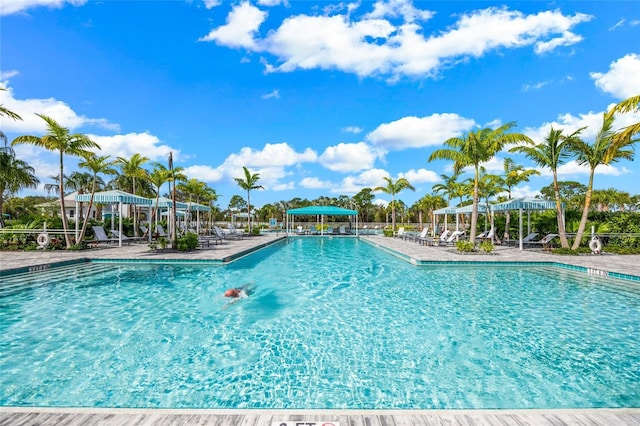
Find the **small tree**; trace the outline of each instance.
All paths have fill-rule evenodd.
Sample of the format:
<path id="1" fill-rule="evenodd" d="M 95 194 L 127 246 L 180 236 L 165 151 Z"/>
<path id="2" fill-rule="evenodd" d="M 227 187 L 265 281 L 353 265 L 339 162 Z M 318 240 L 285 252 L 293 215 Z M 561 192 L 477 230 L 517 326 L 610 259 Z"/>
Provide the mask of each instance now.
<path id="1" fill-rule="evenodd" d="M 264 187 L 260 185 L 257 185 L 257 183 L 260 179 L 260 175 L 258 173 L 252 174 L 247 167 L 243 167 L 244 175 L 244 179 L 240 178 L 233 178 L 236 182 L 242 189 L 247 191 L 247 203 L 248 223 L 249 233 L 253 232 L 252 231 L 251 212 L 250 191 L 256 189 L 264 189 Z"/>

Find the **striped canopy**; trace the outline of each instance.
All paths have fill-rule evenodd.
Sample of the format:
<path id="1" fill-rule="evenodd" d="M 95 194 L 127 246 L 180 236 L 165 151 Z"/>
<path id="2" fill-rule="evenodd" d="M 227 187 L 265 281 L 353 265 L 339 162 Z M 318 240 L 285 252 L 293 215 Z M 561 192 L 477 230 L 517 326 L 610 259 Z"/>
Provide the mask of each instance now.
<path id="1" fill-rule="evenodd" d="M 186 209 L 190 211 L 211 211 L 211 208 L 208 206 L 193 202 L 189 202 L 185 204 L 187 205 Z"/>
<path id="2" fill-rule="evenodd" d="M 435 215 L 454 214 L 456 213 L 457 206 L 448 206 L 443 208 L 435 210 L 433 213 Z"/>
<path id="3" fill-rule="evenodd" d="M 555 201 L 551 200 L 531 198 L 517 198 L 501 203 L 495 204 L 490 207 L 492 211 L 524 210 L 530 211 L 553 210 L 556 208 Z M 564 202 L 562 206 L 564 209 Z"/>
<path id="4" fill-rule="evenodd" d="M 99 204 L 111 204 L 115 203 L 132 204 L 150 205 L 154 202 L 150 199 L 133 194 L 118 190 L 112 190 L 110 191 L 98 192 L 94 194 L 94 203 Z M 89 202 L 91 199 L 91 194 L 80 194 L 75 196 L 75 200 L 79 202 Z"/>
<path id="5" fill-rule="evenodd" d="M 286 214 L 295 215 L 348 215 L 356 215 L 359 213 L 355 210 L 352 210 L 341 208 L 334 206 L 311 206 L 307 207 L 288 210 Z"/>
<path id="6" fill-rule="evenodd" d="M 169 198 L 165 197 L 159 197 L 156 207 L 156 199 L 152 199 L 152 205 L 155 209 L 155 207 L 162 208 L 172 208 L 173 206 L 173 200 Z M 186 209 L 188 205 L 187 204 L 182 202 L 176 201 L 176 209 Z"/>

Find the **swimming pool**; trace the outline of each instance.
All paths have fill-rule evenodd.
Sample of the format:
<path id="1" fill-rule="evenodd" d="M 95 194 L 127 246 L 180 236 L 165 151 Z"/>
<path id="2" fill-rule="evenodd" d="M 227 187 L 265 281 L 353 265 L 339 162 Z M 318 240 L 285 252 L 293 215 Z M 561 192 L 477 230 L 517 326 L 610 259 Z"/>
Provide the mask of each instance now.
<path id="1" fill-rule="evenodd" d="M 345 408 L 358 409 L 638 407 L 640 403 L 640 293 L 629 283 L 550 267 L 449 265 L 418 267 L 352 238 L 299 238 L 275 245 L 228 265 L 145 263 L 89 263 L 36 274 L 1 277 L 4 292 L 0 297 L 0 405 L 21 406 L 197 408 Z M 256 291 L 248 298 L 231 304 L 221 296 L 226 288 L 253 283 Z"/>

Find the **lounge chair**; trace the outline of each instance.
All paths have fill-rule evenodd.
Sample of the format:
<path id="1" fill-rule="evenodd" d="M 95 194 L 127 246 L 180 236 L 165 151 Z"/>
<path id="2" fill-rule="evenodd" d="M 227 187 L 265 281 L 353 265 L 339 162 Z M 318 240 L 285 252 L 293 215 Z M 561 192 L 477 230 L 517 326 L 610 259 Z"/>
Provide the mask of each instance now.
<path id="1" fill-rule="evenodd" d="M 428 230 L 429 229 L 425 228 L 418 234 L 413 234 L 405 233 L 404 238 L 407 241 L 417 241 L 418 239 L 419 238 L 426 237 Z"/>
<path id="2" fill-rule="evenodd" d="M 445 243 L 448 244 L 452 244 L 459 240 L 458 239 L 464 235 L 464 231 L 456 230 L 446 239 Z"/>
<path id="3" fill-rule="evenodd" d="M 338 229 L 338 234 L 341 235 L 347 235 L 346 228 L 345 226 L 340 226 Z"/>
<path id="4" fill-rule="evenodd" d="M 241 239 L 245 237 L 251 235 L 242 231 L 237 230 L 233 225 L 229 224 L 228 227 L 228 231 L 230 235 L 234 236 L 238 239 Z"/>
<path id="5" fill-rule="evenodd" d="M 532 232 L 526 236 L 522 239 L 523 244 L 532 243 L 536 243 L 535 239 L 540 235 L 536 232 Z M 511 240 L 505 241 L 506 243 L 507 244 L 511 246 L 515 246 L 519 245 L 519 239 L 514 239 L 516 240 Z"/>
<path id="6" fill-rule="evenodd" d="M 122 241 L 125 242 L 129 243 L 133 241 L 134 242 L 143 242 L 147 239 L 144 237 L 130 237 L 123 233 L 122 236 Z M 120 233 L 118 230 L 114 230 L 110 233 L 115 237 L 113 238 L 119 239 Z"/>
<path id="7" fill-rule="evenodd" d="M 92 226 L 93 232 L 94 232 L 95 240 L 92 242 L 99 243 L 104 243 L 108 244 L 117 243 L 119 242 L 119 239 L 115 238 L 109 238 L 106 232 L 102 226 Z"/>
<path id="8" fill-rule="evenodd" d="M 545 251 L 551 249 L 552 242 L 557 236 L 558 238 L 558 234 L 548 234 L 538 241 L 532 241 L 525 243 L 525 246 L 532 247 L 539 247 L 541 246 Z"/>
<path id="9" fill-rule="evenodd" d="M 397 238 L 403 238 L 404 240 L 405 232 L 405 228 L 403 227 L 399 227 L 397 232 L 395 236 Z"/>
<path id="10" fill-rule="evenodd" d="M 216 226 L 213 227 L 216 236 L 224 240 L 237 240 L 242 238 L 242 236 L 232 234 L 229 232 L 224 232 L 220 227 Z"/>
<path id="11" fill-rule="evenodd" d="M 446 244 L 446 242 L 450 235 L 450 231 L 447 229 L 448 230 L 444 230 L 440 236 L 438 241 L 442 244 Z"/>
<path id="12" fill-rule="evenodd" d="M 415 237 L 415 242 L 421 245 L 430 245 L 430 246 L 435 244 L 434 240 L 432 237 L 428 236 L 428 228 L 425 227 L 420 234 Z"/>
<path id="13" fill-rule="evenodd" d="M 476 240 L 485 240 L 492 241 L 494 237 L 495 233 L 494 228 L 491 228 L 488 233 L 487 233 L 483 236 L 476 236 Z"/>
<path id="14" fill-rule="evenodd" d="M 159 238 L 160 237 L 168 238 L 169 236 L 165 231 L 162 225 L 156 225 L 155 230 L 156 230 L 156 234 Z"/>

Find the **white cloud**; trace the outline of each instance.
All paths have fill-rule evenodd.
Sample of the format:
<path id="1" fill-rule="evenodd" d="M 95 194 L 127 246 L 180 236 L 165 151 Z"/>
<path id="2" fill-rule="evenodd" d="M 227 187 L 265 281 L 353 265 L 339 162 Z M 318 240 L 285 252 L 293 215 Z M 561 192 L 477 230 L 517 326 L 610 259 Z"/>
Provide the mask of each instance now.
<path id="1" fill-rule="evenodd" d="M 223 177 L 222 171 L 217 168 L 214 168 L 210 166 L 198 165 L 186 167 L 184 171 L 185 175 L 189 178 L 194 178 L 209 183 L 215 183 L 221 181 Z"/>
<path id="2" fill-rule="evenodd" d="M 224 162 L 225 167 L 237 168 L 242 169 L 243 165 L 249 168 L 261 168 L 273 166 L 289 166 L 303 162 L 315 162 L 317 159 L 317 154 L 312 149 L 308 148 L 304 151 L 299 153 L 286 143 L 271 144 L 267 143 L 262 150 L 257 150 L 247 147 L 242 148 L 238 154 L 230 154 Z"/>
<path id="3" fill-rule="evenodd" d="M 516 187 L 511 189 L 511 198 L 535 198 L 541 194 L 538 189 L 533 189 L 528 185 Z"/>
<path id="4" fill-rule="evenodd" d="M 399 173 L 399 177 L 405 178 L 413 185 L 426 182 L 436 182 L 440 181 L 439 175 L 432 171 L 422 168 L 417 170 L 413 169 L 403 173 Z"/>
<path id="5" fill-rule="evenodd" d="M 531 84 L 527 84 L 523 85 L 523 91 L 525 92 L 533 90 L 538 90 L 545 86 L 549 84 L 550 83 L 546 81 L 542 81 L 542 82 L 533 83 Z"/>
<path id="6" fill-rule="evenodd" d="M 622 27 L 625 23 L 625 18 L 621 19 L 615 24 L 609 28 L 609 31 L 612 31 L 617 29 L 618 28 Z"/>
<path id="7" fill-rule="evenodd" d="M 374 151 L 372 147 L 363 142 L 350 144 L 346 143 L 341 143 L 335 146 L 327 147 L 318 159 L 321 164 L 329 170 L 343 172 L 351 172 L 371 168 L 379 154 Z"/>
<path id="8" fill-rule="evenodd" d="M 323 181 L 318 178 L 314 177 L 305 177 L 300 181 L 299 185 L 304 188 L 311 189 L 326 189 L 332 186 L 331 182 L 327 181 Z"/>
<path id="9" fill-rule="evenodd" d="M 551 127 L 557 130 L 562 129 L 566 136 L 583 127 L 587 127 L 579 134 L 581 138 L 588 142 L 593 141 L 602 126 L 604 112 L 589 112 L 576 115 L 567 113 L 559 116 L 556 121 L 545 123 L 536 128 L 525 128 L 523 132 L 537 143 L 543 142 Z M 618 116 L 614 124 L 613 130 L 616 131 L 631 124 L 640 121 L 640 113 L 630 113 Z"/>
<path id="10" fill-rule="evenodd" d="M 410 116 L 388 123 L 383 124 L 367 135 L 366 139 L 373 144 L 389 150 L 400 150 L 408 148 L 419 148 L 429 146 L 440 146 L 446 139 L 459 136 L 476 124 L 474 120 L 465 118 L 455 114 L 449 113 L 437 114 L 425 117 L 418 117 Z"/>
<path id="11" fill-rule="evenodd" d="M 180 151 L 160 142 L 159 138 L 146 132 L 143 133 L 132 133 L 120 135 L 106 136 L 93 135 L 89 134 L 88 137 L 100 146 L 100 155 L 108 155 L 114 157 L 120 157 L 129 158 L 136 153 L 140 153 L 151 160 L 160 162 L 167 161 L 169 152 L 173 152 L 175 161 L 179 161 Z"/>
<path id="12" fill-rule="evenodd" d="M 231 47 L 238 47 L 250 49 L 256 48 L 256 44 L 254 40 L 254 35 L 266 18 L 267 13 L 250 4 L 247 0 L 237 5 L 235 5 L 227 17 L 226 25 L 221 26 L 213 30 L 206 36 L 199 39 L 199 41 L 214 41 L 219 44 Z"/>
<path id="13" fill-rule="evenodd" d="M 119 126 L 110 122 L 106 119 L 102 119 L 90 118 L 82 115 L 78 115 L 70 106 L 63 102 L 53 98 L 43 99 L 16 99 L 11 88 L 3 84 L 1 85 L 8 90 L 0 91 L 0 103 L 6 108 L 21 116 L 22 120 L 15 121 L 4 117 L 0 117 L 0 125 L 4 132 L 13 132 L 25 134 L 41 134 L 46 132 L 47 128 L 46 121 L 34 114 L 38 113 L 53 118 L 58 124 L 71 130 L 79 128 L 83 126 L 95 126 L 115 131 L 119 130 Z"/>
<path id="14" fill-rule="evenodd" d="M 218 6 L 222 4 L 222 1 L 220 0 L 203 0 L 203 2 L 205 6 L 206 9 L 211 9 Z"/>
<path id="15" fill-rule="evenodd" d="M 620 99 L 624 99 L 636 95 L 640 92 L 640 77 L 640 55 L 632 53 L 611 62 L 609 71 L 605 73 L 594 72 L 590 73 L 591 78 L 595 81 L 596 86 L 603 91 L 612 95 Z"/>
<path id="16" fill-rule="evenodd" d="M 272 6 L 276 6 L 280 4 L 286 4 L 286 0 L 258 0 L 257 3 L 262 6 L 270 7 Z"/>
<path id="17" fill-rule="evenodd" d="M 460 16 L 455 24 L 444 30 L 435 30 L 430 34 L 423 34 L 429 29 L 420 22 L 430 20 L 434 12 L 416 8 L 410 0 L 376 1 L 371 12 L 355 18 L 351 14 L 360 4 L 350 4 L 345 13 L 343 7 L 333 9 L 323 16 L 297 15 L 291 16 L 282 21 L 279 27 L 260 38 L 258 31 L 267 14 L 246 2 L 234 7 L 227 18 L 227 24 L 219 27 L 200 40 L 211 41 L 231 47 L 243 47 L 258 52 L 265 52 L 275 56 L 275 65 L 264 57 L 263 61 L 267 72 L 289 72 L 299 69 L 336 69 L 361 76 L 387 75 L 393 81 L 403 76 L 434 77 L 444 65 L 450 65 L 500 49 L 511 49 L 533 46 L 536 53 L 543 53 L 580 42 L 582 37 L 570 31 L 576 26 L 593 18 L 586 14 L 564 15 L 559 11 L 546 11 L 530 15 L 504 8 L 490 8 L 479 10 Z"/>
<path id="18" fill-rule="evenodd" d="M 563 177 L 581 175 L 589 175 L 589 169 L 588 165 L 579 165 L 576 161 L 572 160 L 558 167 L 557 172 L 559 177 Z M 598 175 L 618 176 L 629 173 L 629 170 L 624 167 L 620 168 L 610 165 L 601 165 L 596 168 L 595 174 Z"/>
<path id="19" fill-rule="evenodd" d="M 81 6 L 86 4 L 86 0 L 6 0 L 0 3 L 0 16 L 8 15 L 27 11 L 29 9 L 43 6 L 51 8 L 61 8 L 67 4 L 74 6 Z"/>
<path id="20" fill-rule="evenodd" d="M 545 42 L 540 42 L 536 43 L 534 51 L 539 54 L 540 54 L 555 50 L 557 48 L 563 46 L 569 46 L 577 43 L 583 40 L 583 37 L 579 36 L 568 31 L 565 31 L 561 37 L 557 37 Z"/>
<path id="21" fill-rule="evenodd" d="M 413 3 L 409 0 L 379 0 L 374 5 L 374 11 L 364 16 L 367 18 L 395 18 L 402 17 L 405 22 L 412 22 L 416 20 L 421 20 L 425 21 L 431 19 L 435 13 L 431 11 L 420 10 L 414 7 Z"/>
<path id="22" fill-rule="evenodd" d="M 0 70 L 0 86 L 4 87 L 6 86 L 2 83 L 20 74 L 19 71 L 15 70 L 11 70 L 7 71 Z"/>
<path id="23" fill-rule="evenodd" d="M 271 99 L 280 99 L 280 94 L 278 89 L 276 89 L 271 92 L 267 94 L 261 96 L 261 98 L 266 100 Z"/>
<path id="24" fill-rule="evenodd" d="M 364 188 L 372 188 L 386 185 L 384 178 L 389 176 L 388 172 L 382 169 L 372 169 L 365 171 L 356 176 L 347 176 L 339 184 L 335 185 L 331 188 L 330 192 L 339 194 L 352 195 L 357 193 Z"/>
<path id="25" fill-rule="evenodd" d="M 362 132 L 364 130 L 360 127 L 356 126 L 348 126 L 344 128 L 341 131 L 349 133 L 358 134 Z"/>

